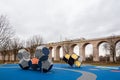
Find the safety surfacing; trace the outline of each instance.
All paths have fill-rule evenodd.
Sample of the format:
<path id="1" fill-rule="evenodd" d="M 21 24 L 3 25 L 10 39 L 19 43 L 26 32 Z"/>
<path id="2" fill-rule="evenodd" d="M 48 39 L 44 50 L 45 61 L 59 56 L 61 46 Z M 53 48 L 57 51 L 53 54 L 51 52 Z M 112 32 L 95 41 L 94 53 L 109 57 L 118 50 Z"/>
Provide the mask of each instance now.
<path id="1" fill-rule="evenodd" d="M 50 72 L 45 73 L 38 71 L 33 71 L 32 69 L 26 70 L 22 70 L 19 66 L 18 64 L 1 64 L 0 67 L 0 80 L 120 80 L 120 66 L 112 67 L 113 66 L 108 67 L 104 66 L 97 66 L 87 65 L 83 65 L 79 68 L 74 66 L 72 67 L 71 67 L 67 64 L 54 64 L 53 67 Z"/>

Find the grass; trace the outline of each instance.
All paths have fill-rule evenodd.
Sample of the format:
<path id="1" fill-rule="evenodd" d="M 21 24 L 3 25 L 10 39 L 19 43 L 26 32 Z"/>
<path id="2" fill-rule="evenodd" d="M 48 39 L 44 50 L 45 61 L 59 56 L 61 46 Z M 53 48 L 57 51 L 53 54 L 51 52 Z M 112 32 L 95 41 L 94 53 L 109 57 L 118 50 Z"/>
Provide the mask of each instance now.
<path id="1" fill-rule="evenodd" d="M 89 61 L 91 62 L 84 61 L 86 62 L 82 62 L 82 64 L 88 64 L 98 66 L 120 66 L 120 62 L 112 63 L 114 62 L 95 62 Z M 53 63 L 64 63 L 62 64 L 66 63 L 63 61 L 53 61 Z"/>
<path id="2" fill-rule="evenodd" d="M 87 64 L 99 66 L 120 66 L 120 62 L 114 62 L 116 63 L 110 62 L 98 62 L 88 61 L 84 61 L 86 62 L 82 62 L 82 64 Z M 60 61 L 53 61 L 53 63 L 66 63 L 62 60 Z"/>
<path id="3" fill-rule="evenodd" d="M 5 61 L 5 62 L 1 60 L 0 59 L 0 64 L 14 64 L 19 62 L 17 61 Z"/>
<path id="4" fill-rule="evenodd" d="M 83 64 L 89 64 L 97 66 L 120 66 L 120 62 L 112 63 L 114 62 L 83 62 Z"/>
<path id="5" fill-rule="evenodd" d="M 81 63 L 84 64 L 88 64 L 98 66 L 120 66 L 120 62 L 112 63 L 114 62 L 96 62 L 88 61 L 90 62 L 86 61 Z M 14 61 L 9 62 L 11 61 L 5 61 L 7 62 L 3 63 L 3 61 L 0 61 L 0 64 L 13 64 L 20 62 L 18 61 L 14 62 Z M 53 61 L 53 63 L 59 63 L 63 64 L 66 63 L 62 60 L 60 61 Z"/>

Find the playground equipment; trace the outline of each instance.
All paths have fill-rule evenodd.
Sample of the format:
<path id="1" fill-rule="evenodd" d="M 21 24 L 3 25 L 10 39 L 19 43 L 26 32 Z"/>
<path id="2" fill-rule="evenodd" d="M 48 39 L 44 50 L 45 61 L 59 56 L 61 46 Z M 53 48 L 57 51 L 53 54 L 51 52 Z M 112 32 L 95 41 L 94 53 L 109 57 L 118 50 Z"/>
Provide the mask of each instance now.
<path id="1" fill-rule="evenodd" d="M 30 68 L 29 64 L 28 64 L 30 60 L 30 53 L 25 50 L 26 49 L 21 49 L 20 51 L 19 49 L 17 56 L 20 61 L 19 60 L 19 65 L 22 69 L 26 70 Z"/>
<path id="2" fill-rule="evenodd" d="M 42 72 L 47 72 L 51 70 L 53 65 L 52 62 L 48 59 L 49 55 L 48 57 L 49 53 L 50 53 L 48 48 L 44 46 L 38 46 L 36 49 L 34 57 L 31 59 L 30 58 L 30 53 L 24 49 L 19 50 L 17 56 L 20 61 L 19 62 L 19 66 L 24 70 L 28 70 L 30 68 L 33 70 L 40 70 Z"/>
<path id="3" fill-rule="evenodd" d="M 73 66 L 75 64 L 76 67 L 80 67 L 82 62 L 82 58 L 74 53 L 73 54 L 69 55 L 71 54 L 65 54 L 65 56 L 63 56 L 63 60 L 71 66 Z"/>

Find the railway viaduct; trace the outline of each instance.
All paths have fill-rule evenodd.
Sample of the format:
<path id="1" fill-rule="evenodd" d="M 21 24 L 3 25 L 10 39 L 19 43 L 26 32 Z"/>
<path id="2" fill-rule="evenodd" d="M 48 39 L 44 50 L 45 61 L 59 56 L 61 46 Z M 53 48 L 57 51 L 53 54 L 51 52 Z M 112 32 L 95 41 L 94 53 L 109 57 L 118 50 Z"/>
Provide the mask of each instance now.
<path id="1" fill-rule="evenodd" d="M 73 50 L 76 45 L 79 47 L 79 56 L 83 58 L 83 61 L 85 61 L 85 49 L 86 45 L 91 44 L 92 44 L 93 48 L 93 61 L 99 61 L 99 45 L 104 42 L 106 42 L 110 44 L 116 45 L 120 40 L 120 36 L 111 36 L 109 37 L 99 38 L 91 39 L 85 40 L 87 39 L 81 39 L 71 40 L 63 41 L 59 42 L 51 43 L 46 44 L 49 49 L 50 49 L 50 54 L 51 52 L 50 56 L 49 54 L 50 58 L 52 58 L 52 54 L 53 52 L 54 54 L 54 58 L 53 58 L 55 61 L 59 61 L 60 59 L 60 48 L 63 48 L 63 57 L 66 53 L 66 48 L 69 48 L 69 52 L 68 50 L 69 54 L 75 53 L 73 51 Z M 112 56 L 111 54 L 110 60 L 112 60 Z"/>

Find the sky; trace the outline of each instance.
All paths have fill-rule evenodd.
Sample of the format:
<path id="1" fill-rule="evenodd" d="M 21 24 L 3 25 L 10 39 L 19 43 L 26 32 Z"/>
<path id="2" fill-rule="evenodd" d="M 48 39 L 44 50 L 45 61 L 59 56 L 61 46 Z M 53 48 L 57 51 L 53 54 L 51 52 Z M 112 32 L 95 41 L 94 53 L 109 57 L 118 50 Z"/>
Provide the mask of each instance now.
<path id="1" fill-rule="evenodd" d="M 44 41 L 44 42 L 48 43 L 51 42 L 55 42 L 62 41 L 66 39 L 76 39 L 83 38 L 83 37 L 87 39 L 97 38 L 110 36 L 114 34 L 115 35 L 119 35 L 120 33 L 120 0 L 0 0 L 0 14 L 7 15 L 12 26 L 15 31 L 16 36 L 20 37 L 21 39 L 25 39 L 25 40 L 34 35 L 41 35 Z"/>

